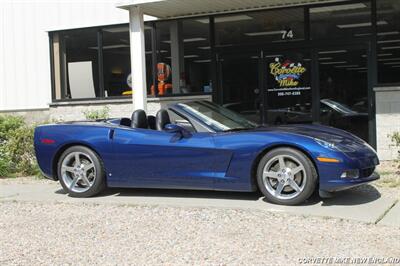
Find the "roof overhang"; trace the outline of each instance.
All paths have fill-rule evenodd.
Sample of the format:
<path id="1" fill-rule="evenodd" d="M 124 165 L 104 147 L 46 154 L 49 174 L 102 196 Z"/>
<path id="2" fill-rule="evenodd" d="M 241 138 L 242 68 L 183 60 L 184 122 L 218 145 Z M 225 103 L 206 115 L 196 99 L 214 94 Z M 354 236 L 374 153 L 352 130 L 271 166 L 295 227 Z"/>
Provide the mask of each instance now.
<path id="1" fill-rule="evenodd" d="M 140 7 L 144 14 L 163 19 L 206 15 L 255 10 L 282 7 L 333 2 L 344 2 L 349 0 L 123 0 L 117 4 L 117 7 L 124 9 L 128 9 L 133 6 Z"/>

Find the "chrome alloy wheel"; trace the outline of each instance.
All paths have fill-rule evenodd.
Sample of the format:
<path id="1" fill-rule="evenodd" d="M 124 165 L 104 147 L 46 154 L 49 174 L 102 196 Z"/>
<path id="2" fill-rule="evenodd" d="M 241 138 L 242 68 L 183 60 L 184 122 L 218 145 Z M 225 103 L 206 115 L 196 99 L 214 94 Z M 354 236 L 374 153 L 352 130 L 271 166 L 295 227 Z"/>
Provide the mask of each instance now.
<path id="1" fill-rule="evenodd" d="M 304 189 L 307 181 L 307 177 L 305 169 L 301 162 L 295 158 L 289 155 L 277 155 L 268 161 L 265 165 L 263 169 L 263 176 L 262 180 L 265 187 L 270 194 L 276 198 L 281 199 L 292 199 L 298 196 Z"/>
<path id="2" fill-rule="evenodd" d="M 62 162 L 61 173 L 62 178 L 65 184 L 69 189 L 69 190 L 77 193 L 81 193 L 86 191 L 90 189 L 93 185 L 95 181 L 96 175 L 96 169 L 94 164 L 90 156 L 82 152 L 71 152 L 64 158 Z"/>

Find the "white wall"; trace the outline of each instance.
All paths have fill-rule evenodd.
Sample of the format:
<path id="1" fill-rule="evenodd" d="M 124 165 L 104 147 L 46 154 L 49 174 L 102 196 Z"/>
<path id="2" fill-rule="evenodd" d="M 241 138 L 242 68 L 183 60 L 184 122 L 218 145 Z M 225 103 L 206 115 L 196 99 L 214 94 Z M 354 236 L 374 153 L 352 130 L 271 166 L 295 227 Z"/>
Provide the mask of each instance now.
<path id="1" fill-rule="evenodd" d="M 51 88 L 49 44 L 48 31 L 102 25 L 125 23 L 129 23 L 129 16 L 128 12 L 115 7 L 115 1 L 93 0 L 50 0 L 46 1 L 32 0 L 28 1 L 14 0 L 1 0 L 0 5 L 0 111 L 19 110 L 46 108 L 51 101 Z"/>

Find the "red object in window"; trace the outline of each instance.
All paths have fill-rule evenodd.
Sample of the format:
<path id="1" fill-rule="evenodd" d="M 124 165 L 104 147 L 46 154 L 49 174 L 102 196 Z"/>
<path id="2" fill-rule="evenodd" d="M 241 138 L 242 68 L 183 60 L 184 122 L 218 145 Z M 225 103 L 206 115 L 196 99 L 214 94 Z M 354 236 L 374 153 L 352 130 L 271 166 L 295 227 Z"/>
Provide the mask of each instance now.
<path id="1" fill-rule="evenodd" d="M 55 142 L 55 140 L 51 139 L 43 138 L 45 139 L 41 139 L 41 142 L 44 144 L 54 144 Z"/>

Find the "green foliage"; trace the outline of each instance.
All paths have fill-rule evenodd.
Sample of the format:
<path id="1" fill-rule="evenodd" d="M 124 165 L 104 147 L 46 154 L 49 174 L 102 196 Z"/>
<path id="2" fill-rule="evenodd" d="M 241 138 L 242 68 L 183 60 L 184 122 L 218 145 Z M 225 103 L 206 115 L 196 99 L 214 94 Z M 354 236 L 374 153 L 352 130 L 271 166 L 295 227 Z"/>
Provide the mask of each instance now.
<path id="1" fill-rule="evenodd" d="M 396 148 L 400 148 L 400 132 L 395 132 L 391 135 L 388 136 L 390 137 L 393 144 L 393 146 L 398 147 Z M 399 159 L 400 157 L 400 150 L 399 152 Z"/>
<path id="2" fill-rule="evenodd" d="M 0 177 L 26 175 L 38 175 L 40 172 L 36 162 L 33 143 L 34 126 L 26 125 L 22 117 L 16 116 L 0 116 Z"/>
<path id="3" fill-rule="evenodd" d="M 84 115 L 87 120 L 95 120 L 104 119 L 108 119 L 109 117 L 110 108 L 108 106 L 104 106 L 102 109 L 98 110 L 88 110 L 83 112 Z"/>

